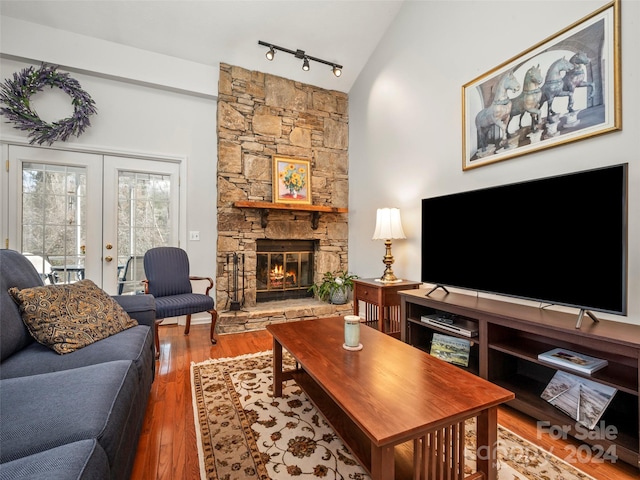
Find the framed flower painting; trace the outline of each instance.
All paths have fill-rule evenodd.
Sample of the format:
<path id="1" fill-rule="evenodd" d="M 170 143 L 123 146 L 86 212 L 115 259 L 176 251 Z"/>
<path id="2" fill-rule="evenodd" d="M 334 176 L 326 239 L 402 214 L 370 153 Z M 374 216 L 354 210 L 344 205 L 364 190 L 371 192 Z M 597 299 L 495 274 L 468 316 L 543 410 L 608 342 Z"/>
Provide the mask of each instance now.
<path id="1" fill-rule="evenodd" d="M 287 203 L 311 205 L 311 178 L 310 161 L 288 157 L 277 156 L 273 155 L 273 203 Z"/>

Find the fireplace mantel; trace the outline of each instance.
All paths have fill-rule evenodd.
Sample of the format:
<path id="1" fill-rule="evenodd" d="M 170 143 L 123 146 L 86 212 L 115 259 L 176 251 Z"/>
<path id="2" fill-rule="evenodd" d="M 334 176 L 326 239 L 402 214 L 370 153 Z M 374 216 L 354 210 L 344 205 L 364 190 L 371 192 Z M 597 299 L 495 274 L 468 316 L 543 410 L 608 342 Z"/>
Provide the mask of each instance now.
<path id="1" fill-rule="evenodd" d="M 262 228 L 266 228 L 268 221 L 268 214 L 270 210 L 308 211 L 312 213 L 312 229 L 316 230 L 318 228 L 319 216 L 320 213 L 348 213 L 348 208 L 315 205 L 311 205 L 284 203 L 276 203 L 260 201 L 236 201 L 232 205 L 237 208 L 251 208 L 260 210 Z"/>

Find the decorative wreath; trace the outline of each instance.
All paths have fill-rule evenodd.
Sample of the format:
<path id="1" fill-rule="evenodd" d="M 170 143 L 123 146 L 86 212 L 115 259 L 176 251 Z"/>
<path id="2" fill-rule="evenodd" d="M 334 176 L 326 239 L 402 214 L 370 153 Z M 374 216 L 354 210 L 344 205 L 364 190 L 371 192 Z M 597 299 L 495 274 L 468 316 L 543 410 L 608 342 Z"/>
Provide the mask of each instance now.
<path id="1" fill-rule="evenodd" d="M 80 136 L 90 124 L 89 117 L 97 112 L 95 103 L 88 93 L 83 90 L 78 81 L 70 77 L 68 73 L 57 73 L 57 66 L 43 64 L 37 71 L 32 67 L 25 68 L 19 74 L 13 73 L 13 79 L 6 79 L 0 87 L 0 102 L 7 106 L 0 109 L 0 113 L 6 116 L 10 122 L 15 123 L 14 128 L 29 132 L 30 144 L 37 143 L 41 145 L 46 142 L 50 145 L 57 140 L 66 141 L 70 135 Z M 52 123 L 48 123 L 39 118 L 38 114 L 31 107 L 29 101 L 32 95 L 42 90 L 46 86 L 60 88 L 71 97 L 74 111 L 72 116 Z"/>

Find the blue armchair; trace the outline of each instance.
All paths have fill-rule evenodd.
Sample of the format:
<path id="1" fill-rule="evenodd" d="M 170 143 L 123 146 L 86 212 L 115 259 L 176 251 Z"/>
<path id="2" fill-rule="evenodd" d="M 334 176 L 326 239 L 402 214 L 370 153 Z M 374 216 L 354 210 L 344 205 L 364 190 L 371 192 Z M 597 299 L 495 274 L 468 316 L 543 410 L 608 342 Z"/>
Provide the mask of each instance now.
<path id="1" fill-rule="evenodd" d="M 209 277 L 191 276 L 188 257 L 185 251 L 176 247 L 157 247 L 148 250 L 144 256 L 144 269 L 146 274 L 145 287 L 145 293 L 153 294 L 156 304 L 156 320 L 155 325 L 156 359 L 159 355 L 158 326 L 162 319 L 172 317 L 186 315 L 185 335 L 189 334 L 192 313 L 208 312 L 212 318 L 210 332 L 210 339 L 212 344 L 217 344 L 214 337 L 217 313 L 214 307 L 214 301 L 209 292 L 213 286 L 213 280 Z M 205 294 L 193 293 L 191 281 L 209 281 Z"/>

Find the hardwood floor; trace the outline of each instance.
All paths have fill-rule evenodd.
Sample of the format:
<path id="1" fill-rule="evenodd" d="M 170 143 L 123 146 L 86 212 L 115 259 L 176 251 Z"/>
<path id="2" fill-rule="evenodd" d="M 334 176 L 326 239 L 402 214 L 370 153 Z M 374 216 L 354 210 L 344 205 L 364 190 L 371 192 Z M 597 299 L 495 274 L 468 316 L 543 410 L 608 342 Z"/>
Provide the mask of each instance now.
<path id="1" fill-rule="evenodd" d="M 159 327 L 161 355 L 156 364 L 157 371 L 148 406 L 131 479 L 136 480 L 167 479 L 198 480 L 199 476 L 198 458 L 191 393 L 190 364 L 212 358 L 225 358 L 272 349 L 272 338 L 265 330 L 238 334 L 218 336 L 218 345 L 212 346 L 209 341 L 209 325 L 193 325 L 188 336 L 183 335 L 183 327 L 171 325 Z M 564 453 L 575 453 L 579 444 L 566 441 L 556 441 L 545 435 L 539 439 L 535 421 L 509 408 L 502 408 L 499 413 L 499 423 L 521 436 L 562 457 Z M 640 476 L 640 471 L 625 463 L 593 462 L 573 464 L 581 470 L 599 480 L 637 480 Z"/>

